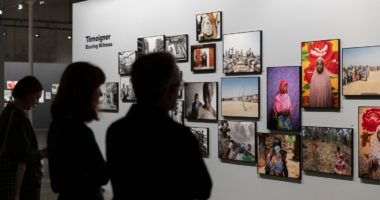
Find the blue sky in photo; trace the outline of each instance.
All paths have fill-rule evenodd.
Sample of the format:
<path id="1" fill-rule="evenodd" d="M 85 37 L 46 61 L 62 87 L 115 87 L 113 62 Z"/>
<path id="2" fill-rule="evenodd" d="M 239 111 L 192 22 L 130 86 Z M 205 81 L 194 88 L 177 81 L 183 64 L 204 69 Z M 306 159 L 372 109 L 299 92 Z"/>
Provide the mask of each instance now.
<path id="1" fill-rule="evenodd" d="M 343 67 L 348 67 L 351 65 L 357 66 L 359 65 L 380 66 L 380 46 L 371 46 L 373 47 L 369 47 L 349 48 L 343 48 Z"/>
<path id="2" fill-rule="evenodd" d="M 259 87 L 258 86 L 258 82 L 259 78 L 257 77 L 247 77 L 243 78 L 237 77 L 233 77 L 235 78 L 223 78 L 221 79 L 222 87 L 222 98 L 238 97 L 242 95 L 244 90 L 244 95 L 249 95 L 258 94 Z"/>

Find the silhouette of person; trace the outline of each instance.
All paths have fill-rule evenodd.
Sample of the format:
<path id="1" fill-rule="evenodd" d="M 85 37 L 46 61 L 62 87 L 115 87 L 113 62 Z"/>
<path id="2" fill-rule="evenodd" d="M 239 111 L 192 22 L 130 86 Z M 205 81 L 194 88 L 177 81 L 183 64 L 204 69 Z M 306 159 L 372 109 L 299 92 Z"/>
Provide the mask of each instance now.
<path id="1" fill-rule="evenodd" d="M 312 78 L 310 84 L 310 107 L 314 108 L 325 107 L 332 107 L 332 96 L 331 83 L 329 75 L 324 66 L 324 61 L 322 58 L 318 58 L 317 62 L 316 63 L 315 71 L 313 73 Z"/>
<path id="2" fill-rule="evenodd" d="M 151 199 L 152 194 L 158 199 L 207 199 L 210 195 L 212 184 L 210 176 L 199 151 L 199 144 L 188 128 L 173 121 L 167 112 L 175 107 L 180 81 L 179 71 L 173 56 L 167 52 L 157 52 L 140 57 L 133 65 L 131 77 L 137 101 L 130 109 L 125 117 L 114 122 L 108 129 L 106 137 L 106 148 L 107 162 L 114 196 L 114 200 L 127 199 L 137 196 L 141 199 Z M 150 192 L 141 193 L 141 190 Z M 140 142 L 144 142 L 143 147 Z"/>
<path id="3" fill-rule="evenodd" d="M 0 173 L 0 199 L 40 200 L 40 192 L 42 175 L 41 166 L 41 159 L 47 157 L 47 152 L 46 148 L 39 152 L 37 140 L 34 130 L 24 110 L 30 110 L 38 104 L 43 88 L 39 80 L 32 76 L 27 76 L 18 81 L 12 92 L 14 101 L 8 103 L 0 115 Z"/>
<path id="4" fill-rule="evenodd" d="M 100 87 L 105 81 L 105 75 L 100 68 L 91 64 L 84 62 L 77 62 L 69 65 L 65 70 L 61 78 L 59 88 L 51 107 L 52 121 L 49 128 L 47 141 L 48 147 L 49 168 L 51 181 L 51 186 L 54 192 L 58 193 L 58 200 L 79 199 L 104 200 L 100 187 L 108 182 L 108 178 L 105 161 L 95 139 L 94 132 L 85 124 L 93 120 L 98 120 L 98 100 L 101 95 Z"/>
<path id="5" fill-rule="evenodd" d="M 192 108 L 190 116 L 191 119 L 196 119 L 198 115 L 199 108 L 203 105 L 199 100 L 199 95 L 197 92 L 194 96 L 194 102 L 192 104 Z"/>

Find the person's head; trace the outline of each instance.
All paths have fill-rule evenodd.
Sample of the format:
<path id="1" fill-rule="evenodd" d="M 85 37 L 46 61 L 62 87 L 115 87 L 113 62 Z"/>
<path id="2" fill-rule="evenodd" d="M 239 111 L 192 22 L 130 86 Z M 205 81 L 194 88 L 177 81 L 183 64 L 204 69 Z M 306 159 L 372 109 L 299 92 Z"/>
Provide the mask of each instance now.
<path id="1" fill-rule="evenodd" d="M 199 101 L 199 94 L 197 92 L 194 96 L 194 102 L 198 103 Z"/>
<path id="2" fill-rule="evenodd" d="M 61 78 L 59 88 L 51 107 L 51 112 L 53 119 L 59 119 L 70 118 L 88 122 L 92 120 L 98 120 L 98 102 L 101 95 L 100 87 L 105 81 L 105 73 L 98 67 L 86 62 L 76 62 L 69 65 L 65 70 Z"/>
<path id="3" fill-rule="evenodd" d="M 132 67 L 131 77 L 134 91 L 138 102 L 141 103 L 159 106 L 165 110 L 171 110 L 175 105 L 178 94 L 179 88 L 181 84 L 181 79 L 179 74 L 179 70 L 176 64 L 175 59 L 170 53 L 166 52 L 155 52 L 157 53 L 148 54 L 141 57 L 136 60 Z"/>
<path id="4" fill-rule="evenodd" d="M 205 82 L 203 85 L 203 98 L 205 105 L 209 107 L 211 104 L 213 93 L 213 87 L 212 82 Z"/>
<path id="5" fill-rule="evenodd" d="M 285 94 L 288 93 L 288 84 L 285 80 L 281 80 L 279 88 L 279 93 Z"/>
<path id="6" fill-rule="evenodd" d="M 324 62 L 322 58 L 318 58 L 316 62 L 316 68 L 318 73 L 321 74 L 323 73 L 324 67 Z"/>
<path id="7" fill-rule="evenodd" d="M 39 80 L 33 76 L 27 76 L 18 81 L 12 92 L 12 95 L 14 99 L 18 102 L 23 109 L 30 110 L 33 106 L 37 105 L 42 93 L 43 87 Z"/>

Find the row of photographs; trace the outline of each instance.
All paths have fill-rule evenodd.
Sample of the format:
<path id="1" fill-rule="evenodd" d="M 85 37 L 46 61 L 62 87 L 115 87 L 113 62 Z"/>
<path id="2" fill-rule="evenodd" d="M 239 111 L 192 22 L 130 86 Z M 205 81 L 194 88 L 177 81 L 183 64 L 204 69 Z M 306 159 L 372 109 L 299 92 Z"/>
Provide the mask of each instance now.
<path id="1" fill-rule="evenodd" d="M 260 133 L 256 132 L 256 123 L 245 121 L 231 121 L 221 120 L 218 126 L 218 158 L 225 160 L 232 160 L 236 162 L 241 162 L 257 164 L 257 170 L 259 174 L 290 178 L 301 179 L 301 169 L 308 172 L 313 172 L 331 174 L 342 176 L 353 176 L 353 128 L 337 128 L 325 127 L 303 126 L 300 135 L 287 133 Z M 359 177 L 365 179 L 380 180 L 380 128 L 374 129 L 372 124 L 373 120 L 367 117 L 375 112 L 380 117 L 380 108 L 368 107 L 360 107 L 359 112 L 361 117 L 360 121 L 359 138 Z M 209 128 L 191 128 L 192 132 L 199 141 L 200 151 L 203 156 L 208 157 L 209 148 Z"/>

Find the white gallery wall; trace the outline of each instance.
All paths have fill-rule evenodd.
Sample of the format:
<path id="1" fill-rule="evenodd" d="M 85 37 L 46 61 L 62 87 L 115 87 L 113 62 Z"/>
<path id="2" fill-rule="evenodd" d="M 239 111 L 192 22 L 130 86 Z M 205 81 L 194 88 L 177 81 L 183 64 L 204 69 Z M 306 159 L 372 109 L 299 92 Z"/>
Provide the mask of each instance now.
<path id="1" fill-rule="evenodd" d="M 195 35 L 195 15 L 206 12 L 223 11 L 223 33 L 232 33 L 259 30 L 263 31 L 262 51 L 263 67 L 261 77 L 261 91 L 260 118 L 257 124 L 257 132 L 269 132 L 266 128 L 266 68 L 273 66 L 301 66 L 301 42 L 328 39 L 341 39 L 341 48 L 375 45 L 380 45 L 380 0 L 288 0 L 284 1 L 274 0 L 147 0 L 132 1 L 118 0 L 92 0 L 73 5 L 73 61 L 88 61 L 100 66 L 105 71 L 108 82 L 119 82 L 118 65 L 118 51 L 137 50 L 137 38 L 151 36 L 189 34 L 189 46 L 198 44 Z M 316 112 L 302 110 L 302 126 L 343 127 L 354 128 L 354 175 L 352 179 L 302 172 L 302 180 L 296 181 L 261 177 L 256 173 L 257 167 L 223 162 L 217 156 L 217 123 L 203 123 L 185 122 L 187 126 L 210 127 L 210 155 L 205 160 L 213 180 L 212 200 L 251 199 L 279 199 L 338 200 L 377 199 L 380 195 L 380 183 L 364 181 L 358 178 L 358 106 L 380 106 L 380 99 L 347 99 L 342 96 L 340 112 Z M 186 82 L 218 81 L 225 76 L 222 71 L 222 40 L 217 43 L 217 68 L 215 73 L 201 74 L 193 74 L 190 69 L 190 62 L 178 64 L 183 73 L 183 77 Z M 101 113 L 101 120 L 90 124 L 94 131 L 99 144 L 104 153 L 106 130 L 111 123 L 125 115 L 131 104 L 119 102 L 119 113 Z M 99 35 L 111 35 L 112 47 L 93 49 L 85 49 L 86 37 Z M 125 152 L 125 161 L 135 165 L 128 157 L 129 152 Z M 147 113 L 147 125 L 152 120 Z M 133 141 L 125 141 L 126 145 Z M 219 119 L 221 113 L 219 104 Z M 148 169 L 152 166 L 144 166 Z"/>

